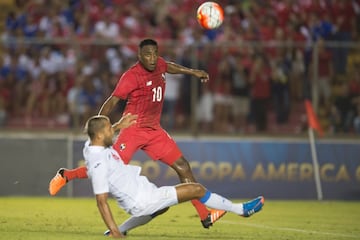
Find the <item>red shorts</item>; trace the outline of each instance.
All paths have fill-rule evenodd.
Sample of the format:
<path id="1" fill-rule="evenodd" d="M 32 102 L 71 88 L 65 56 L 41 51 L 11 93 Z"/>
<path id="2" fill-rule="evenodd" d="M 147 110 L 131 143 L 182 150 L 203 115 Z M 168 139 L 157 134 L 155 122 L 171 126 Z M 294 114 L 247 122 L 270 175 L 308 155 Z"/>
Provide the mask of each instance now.
<path id="1" fill-rule="evenodd" d="M 113 145 L 113 147 L 119 154 L 125 163 L 128 164 L 136 151 L 140 149 L 144 151 L 151 159 L 155 160 L 159 160 L 166 164 L 170 166 L 178 159 L 182 156 L 182 153 L 175 142 L 163 128 L 156 129 L 131 127 L 122 130 Z"/>

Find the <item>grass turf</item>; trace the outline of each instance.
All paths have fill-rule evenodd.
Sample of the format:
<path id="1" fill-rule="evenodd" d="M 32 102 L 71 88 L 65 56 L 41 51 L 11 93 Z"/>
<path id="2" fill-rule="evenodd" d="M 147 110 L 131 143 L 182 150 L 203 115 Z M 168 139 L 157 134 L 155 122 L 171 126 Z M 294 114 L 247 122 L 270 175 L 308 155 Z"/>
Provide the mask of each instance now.
<path id="1" fill-rule="evenodd" d="M 175 240 L 226 239 L 253 239 L 260 240 L 275 239 L 279 240 L 286 239 L 312 239 L 323 240 L 360 239 L 360 202 L 326 201 L 322 202 L 312 201 L 285 201 L 265 200 L 265 205 L 262 211 L 249 218 L 240 217 L 230 213 L 226 214 L 222 219 L 209 229 L 203 229 L 194 209 L 190 203 L 184 203 L 173 207 L 166 213 L 146 225 L 130 231 L 127 239 L 135 240 L 142 239 L 152 239 L 156 240 L 167 239 Z M 85 239 L 89 240 L 107 238 L 101 235 L 106 228 L 97 210 L 95 199 L 89 198 L 70 198 L 46 197 L 42 198 L 30 197 L 1 197 L 0 202 L 0 239 L 23 239 L 30 240 L 47 239 L 51 240 L 56 239 Z M 115 202 L 111 199 L 110 204 L 118 225 L 129 216 L 118 208 Z"/>

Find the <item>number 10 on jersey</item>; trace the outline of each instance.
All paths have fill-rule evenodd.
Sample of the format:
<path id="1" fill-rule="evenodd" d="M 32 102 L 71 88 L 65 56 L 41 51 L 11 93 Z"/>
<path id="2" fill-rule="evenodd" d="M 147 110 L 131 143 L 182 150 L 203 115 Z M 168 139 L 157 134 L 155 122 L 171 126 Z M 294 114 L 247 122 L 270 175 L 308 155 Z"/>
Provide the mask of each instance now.
<path id="1" fill-rule="evenodd" d="M 162 100 L 162 90 L 161 86 L 156 87 L 152 88 L 153 96 L 152 101 L 155 102 L 161 102 Z"/>

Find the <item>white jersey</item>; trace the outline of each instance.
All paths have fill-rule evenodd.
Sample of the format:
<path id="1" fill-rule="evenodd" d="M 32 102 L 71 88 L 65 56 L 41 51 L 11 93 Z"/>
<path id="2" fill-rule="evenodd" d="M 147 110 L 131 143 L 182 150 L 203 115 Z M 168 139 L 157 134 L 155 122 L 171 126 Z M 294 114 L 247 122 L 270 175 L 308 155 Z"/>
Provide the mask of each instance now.
<path id="1" fill-rule="evenodd" d="M 107 148 L 99 146 L 90 146 L 90 141 L 86 141 L 83 152 L 87 168 L 87 173 L 92 183 L 94 194 L 111 193 L 119 204 L 119 206 L 129 213 L 135 216 L 146 215 L 154 213 L 154 212 L 163 208 L 177 203 L 176 191 L 174 187 L 165 187 L 159 188 L 148 180 L 145 176 L 140 176 L 141 168 L 133 165 L 125 165 L 116 151 L 111 147 Z M 164 188 L 169 192 L 168 188 L 173 189 L 168 193 L 163 191 L 162 196 L 157 197 L 159 190 Z M 155 199 L 149 199 L 149 196 L 153 196 Z M 169 198 L 170 202 L 165 200 L 163 198 Z M 148 207 L 152 204 L 156 204 L 154 206 Z"/>

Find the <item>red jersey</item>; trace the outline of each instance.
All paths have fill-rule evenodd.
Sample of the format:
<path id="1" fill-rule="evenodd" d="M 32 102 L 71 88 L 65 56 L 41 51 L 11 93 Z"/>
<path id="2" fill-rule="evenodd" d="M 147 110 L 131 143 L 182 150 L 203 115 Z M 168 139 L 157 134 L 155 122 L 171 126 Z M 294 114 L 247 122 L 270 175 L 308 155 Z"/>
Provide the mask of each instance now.
<path id="1" fill-rule="evenodd" d="M 141 127 L 155 128 L 160 128 L 160 122 L 165 90 L 165 73 L 167 70 L 167 64 L 163 58 L 159 57 L 157 63 L 156 69 L 151 72 L 147 70 L 138 62 L 134 65 L 121 76 L 114 91 L 113 90 L 112 96 L 127 100 L 127 104 L 124 111 L 124 114 L 129 113 L 138 115 L 136 126 Z"/>
<path id="2" fill-rule="evenodd" d="M 258 99 L 266 99 L 270 97 L 271 95 L 271 81 L 270 83 L 271 70 L 268 68 L 263 68 L 260 73 L 256 74 L 254 82 L 251 89 L 251 94 L 253 98 Z"/>

